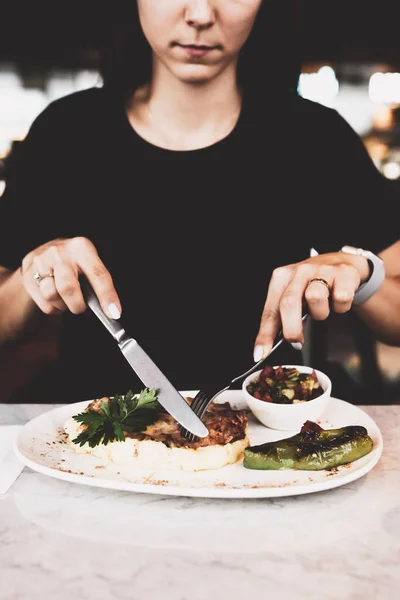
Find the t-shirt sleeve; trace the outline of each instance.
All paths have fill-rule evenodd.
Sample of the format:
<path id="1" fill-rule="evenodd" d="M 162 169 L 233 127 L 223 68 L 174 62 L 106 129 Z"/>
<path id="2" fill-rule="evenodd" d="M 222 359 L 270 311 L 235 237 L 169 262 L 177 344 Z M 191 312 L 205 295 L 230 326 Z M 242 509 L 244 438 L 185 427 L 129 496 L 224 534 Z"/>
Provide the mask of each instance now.
<path id="1" fill-rule="evenodd" d="M 50 104 L 34 121 L 25 139 L 17 145 L 8 158 L 6 164 L 6 186 L 3 194 L 0 198 L 0 221 L 1 225 L 0 248 L 0 265 L 12 270 L 19 267 L 24 256 L 31 250 L 52 238 L 48 238 L 50 224 L 57 209 L 57 200 L 54 196 L 54 180 L 59 170 L 58 161 L 59 157 L 57 137 L 57 118 L 54 118 L 52 106 Z"/>
<path id="2" fill-rule="evenodd" d="M 395 216 L 400 194 L 394 183 L 382 175 L 371 158 L 361 138 L 350 125 L 336 110 L 328 109 L 328 117 L 316 136 L 316 141 L 320 148 L 313 175 L 318 179 L 321 191 L 316 209 L 318 217 L 313 219 L 315 229 L 315 247 L 319 252 L 336 251 L 346 244 L 370 250 L 376 253 L 389 246 L 399 239 L 399 228 Z"/>

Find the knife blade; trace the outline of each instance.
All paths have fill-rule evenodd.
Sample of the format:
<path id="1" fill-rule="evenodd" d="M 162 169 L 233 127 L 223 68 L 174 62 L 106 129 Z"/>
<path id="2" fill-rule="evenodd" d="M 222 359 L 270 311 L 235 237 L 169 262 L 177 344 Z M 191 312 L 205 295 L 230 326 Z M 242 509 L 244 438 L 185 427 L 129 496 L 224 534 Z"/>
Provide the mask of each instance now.
<path id="1" fill-rule="evenodd" d="M 119 322 L 110 318 L 105 314 L 93 289 L 86 277 L 81 276 L 80 281 L 82 292 L 86 303 L 117 342 L 122 354 L 146 387 L 156 388 L 159 403 L 182 425 L 189 431 L 199 437 L 206 437 L 209 432 L 201 419 L 197 416 L 183 397 L 176 389 L 134 338 L 128 336 L 125 330 Z"/>

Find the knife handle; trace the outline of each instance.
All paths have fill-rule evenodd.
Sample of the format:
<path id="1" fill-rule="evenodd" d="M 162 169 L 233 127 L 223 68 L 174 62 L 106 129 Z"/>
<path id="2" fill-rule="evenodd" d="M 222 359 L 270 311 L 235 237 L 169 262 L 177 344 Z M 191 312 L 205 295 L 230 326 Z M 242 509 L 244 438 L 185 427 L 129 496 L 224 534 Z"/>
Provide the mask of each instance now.
<path id="1" fill-rule="evenodd" d="M 125 331 L 119 322 L 110 318 L 105 314 L 93 289 L 86 277 L 82 275 L 79 278 L 81 288 L 85 301 L 89 307 L 102 323 L 105 327 L 118 343 L 120 342 L 126 333 Z"/>

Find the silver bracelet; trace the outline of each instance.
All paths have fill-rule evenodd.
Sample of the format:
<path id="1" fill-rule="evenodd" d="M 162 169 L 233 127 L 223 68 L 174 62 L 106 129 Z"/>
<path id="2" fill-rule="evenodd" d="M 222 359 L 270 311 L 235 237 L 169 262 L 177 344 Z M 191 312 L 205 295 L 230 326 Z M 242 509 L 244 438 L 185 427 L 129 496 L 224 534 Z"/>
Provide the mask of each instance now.
<path id="1" fill-rule="evenodd" d="M 355 293 L 353 301 L 353 305 L 357 306 L 362 304 L 368 300 L 371 296 L 377 292 L 383 283 L 385 276 L 385 269 L 383 260 L 379 257 L 370 251 L 345 245 L 341 248 L 341 252 L 356 255 L 360 255 L 366 258 L 370 266 L 370 275 L 368 280 L 359 286 Z"/>

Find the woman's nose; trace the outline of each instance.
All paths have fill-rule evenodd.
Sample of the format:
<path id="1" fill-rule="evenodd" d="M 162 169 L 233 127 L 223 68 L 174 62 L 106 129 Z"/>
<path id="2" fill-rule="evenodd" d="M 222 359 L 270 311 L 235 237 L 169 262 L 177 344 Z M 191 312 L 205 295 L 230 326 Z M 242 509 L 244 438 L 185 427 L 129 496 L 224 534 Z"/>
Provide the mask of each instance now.
<path id="1" fill-rule="evenodd" d="M 210 0 L 187 0 L 185 14 L 185 19 L 188 25 L 200 29 L 207 29 L 215 22 L 215 10 L 213 6 L 213 2 Z"/>

